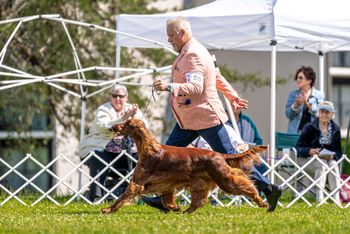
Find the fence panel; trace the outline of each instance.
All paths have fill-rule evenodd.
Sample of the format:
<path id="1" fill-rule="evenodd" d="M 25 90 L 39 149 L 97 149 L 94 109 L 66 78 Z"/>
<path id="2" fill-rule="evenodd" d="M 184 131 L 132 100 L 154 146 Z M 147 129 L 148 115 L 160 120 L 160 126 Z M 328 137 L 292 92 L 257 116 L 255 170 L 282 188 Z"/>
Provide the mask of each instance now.
<path id="1" fill-rule="evenodd" d="M 78 163 L 75 163 L 70 159 L 61 154 L 52 159 L 47 165 L 44 165 L 29 153 L 22 159 L 14 165 L 10 165 L 4 159 L 0 157 L 0 189 L 1 195 L 0 206 L 4 205 L 9 201 L 14 199 L 26 206 L 33 206 L 46 199 L 57 205 L 67 205 L 76 200 L 84 201 L 89 204 L 99 204 L 105 201 L 118 198 L 116 192 L 125 182 L 129 183 L 134 170 L 133 168 L 124 175 L 113 167 L 112 165 L 123 157 L 127 157 L 128 160 L 137 163 L 136 159 L 125 151 L 122 151 L 114 160 L 108 163 L 92 152 L 85 158 Z M 280 157 L 275 159 L 275 163 L 272 167 L 269 163 L 270 159 L 263 158 L 262 163 L 267 167 L 267 171 L 263 174 L 266 176 L 274 175 L 277 182 L 283 189 L 286 196 L 279 202 L 279 206 L 284 207 L 290 207 L 297 202 L 303 202 L 310 206 L 320 206 L 329 199 L 342 208 L 348 208 L 350 203 L 339 204 L 332 196 L 339 191 L 342 186 L 346 186 L 350 189 L 347 183 L 350 179 L 350 176 L 344 180 L 334 173 L 334 171 L 322 162 L 318 157 L 314 157 L 305 164 L 301 166 L 296 163 L 288 154 L 284 154 Z M 340 185 L 333 191 L 318 187 L 324 194 L 324 198 L 320 203 L 316 204 L 312 195 L 314 192 L 314 188 L 319 186 L 318 183 L 321 178 L 315 179 L 305 171 L 305 168 L 316 160 L 328 168 L 326 173 L 335 175 Z M 209 194 L 210 203 L 220 206 L 225 206 L 240 205 L 243 203 L 253 206 L 257 206 L 244 196 L 234 196 L 226 193 L 217 188 Z M 105 168 L 92 178 L 83 167 L 92 156 L 105 165 Z M 108 187 L 97 180 L 100 175 L 107 171 L 118 176 L 118 181 L 110 187 Z M 87 194 L 89 187 L 93 182 L 104 191 L 103 196 L 94 201 L 90 201 Z M 40 169 L 32 176 L 27 178 L 24 173 L 19 170 L 22 164 L 27 163 L 27 160 L 34 164 Z M 40 184 L 36 184 L 36 179 L 46 173 L 49 175 L 53 183 L 46 191 L 41 188 Z M 53 169 L 58 162 L 63 162 L 71 167 L 64 176 L 58 176 Z M 191 200 L 190 194 L 183 190 L 175 193 L 177 200 L 183 204 L 189 204 Z M 12 186 L 10 180 L 5 184 L 6 178 L 11 175 L 17 175 L 23 182 L 21 185 L 16 187 Z M 40 195 L 30 204 L 23 199 L 28 190 Z M 60 187 L 64 187 L 69 193 L 64 195 L 68 199 L 62 202 L 57 195 Z M 77 186 L 72 186 L 72 178 L 77 178 L 80 173 L 84 182 Z M 342 162 L 350 162 L 349 158 L 344 154 L 341 159 L 332 167 L 340 166 Z M 300 177 L 303 177 L 309 181 L 302 190 L 297 187 L 301 182 Z"/>

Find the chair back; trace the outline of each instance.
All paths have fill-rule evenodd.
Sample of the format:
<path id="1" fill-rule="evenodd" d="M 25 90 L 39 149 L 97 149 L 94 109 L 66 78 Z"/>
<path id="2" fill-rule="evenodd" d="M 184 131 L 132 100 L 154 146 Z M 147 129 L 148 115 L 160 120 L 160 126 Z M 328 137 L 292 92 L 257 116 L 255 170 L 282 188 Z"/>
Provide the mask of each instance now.
<path id="1" fill-rule="evenodd" d="M 291 148 L 295 147 L 295 146 L 300 135 L 301 134 L 294 133 L 278 132 L 277 131 L 275 135 L 276 145 L 276 149 L 281 150 L 285 148 Z"/>

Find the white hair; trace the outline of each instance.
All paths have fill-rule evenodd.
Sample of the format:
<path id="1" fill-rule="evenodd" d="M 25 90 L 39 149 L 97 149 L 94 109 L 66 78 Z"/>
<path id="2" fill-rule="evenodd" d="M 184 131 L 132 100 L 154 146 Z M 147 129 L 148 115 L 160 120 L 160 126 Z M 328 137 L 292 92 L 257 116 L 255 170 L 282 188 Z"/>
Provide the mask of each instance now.
<path id="1" fill-rule="evenodd" d="M 182 17 L 177 17 L 175 18 L 171 18 L 167 20 L 166 24 L 167 28 L 169 25 L 174 25 L 174 30 L 176 33 L 180 33 L 178 32 L 183 29 L 184 30 L 191 34 L 192 33 L 191 29 L 191 25 L 189 21 L 186 19 Z"/>
<path id="2" fill-rule="evenodd" d="M 117 85 L 112 86 L 110 90 L 110 94 L 114 93 L 120 90 L 124 92 L 123 93 L 127 96 L 128 96 L 128 92 L 126 86 L 119 84 L 115 84 Z"/>

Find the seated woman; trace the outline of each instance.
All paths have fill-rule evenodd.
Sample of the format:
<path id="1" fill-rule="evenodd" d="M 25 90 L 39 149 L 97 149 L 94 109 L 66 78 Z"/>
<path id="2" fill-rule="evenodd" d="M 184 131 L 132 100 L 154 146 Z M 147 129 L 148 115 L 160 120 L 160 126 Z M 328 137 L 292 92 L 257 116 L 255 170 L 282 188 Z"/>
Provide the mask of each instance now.
<path id="1" fill-rule="evenodd" d="M 120 123 L 131 117 L 142 118 L 142 114 L 136 104 L 131 104 L 127 103 L 128 97 L 128 92 L 125 86 L 117 84 L 110 89 L 110 101 L 98 107 L 94 117 L 93 124 L 88 133 L 83 139 L 80 146 L 80 157 L 84 158 L 92 151 L 107 163 L 112 161 L 120 154 L 122 150 L 126 150 L 130 154 L 136 154 L 136 148 L 129 137 L 120 136 L 116 137 L 112 128 L 115 124 Z M 123 174 L 132 170 L 133 166 L 130 161 L 125 155 L 112 164 L 114 168 Z M 91 157 L 88 161 L 88 165 L 90 169 L 90 176 L 94 177 L 105 168 L 105 164 L 103 163 L 95 157 Z M 99 199 L 104 194 L 100 186 L 95 183 L 91 183 L 89 189 L 89 199 L 93 202 L 95 198 Z M 108 170 L 100 175 L 97 181 L 103 185 L 106 179 Z M 123 189 L 127 188 L 125 185 Z"/>
<path id="2" fill-rule="evenodd" d="M 341 139 L 339 126 L 332 120 L 334 116 L 334 106 L 332 102 L 328 101 L 324 101 L 319 104 L 319 109 L 317 113 L 317 118 L 312 122 L 305 125 L 297 142 L 296 147 L 298 155 L 298 164 L 303 165 L 314 157 L 319 157 L 325 165 L 321 164 L 318 160 L 314 160 L 304 169 L 307 173 L 314 174 L 314 180 L 321 178 L 318 182 L 318 185 L 315 190 L 316 194 L 316 200 L 319 204 L 324 198 L 324 194 L 320 188 L 325 188 L 326 179 L 328 179 L 330 190 L 332 191 L 338 188 L 340 184 L 340 177 L 339 168 L 336 161 L 341 158 Z M 339 193 L 337 192 L 333 194 L 334 199 L 340 204 Z M 334 174 L 330 172 L 326 174 L 327 168 L 335 166 L 333 169 Z M 326 155 L 322 154 L 322 149 L 326 149 L 330 152 Z"/>

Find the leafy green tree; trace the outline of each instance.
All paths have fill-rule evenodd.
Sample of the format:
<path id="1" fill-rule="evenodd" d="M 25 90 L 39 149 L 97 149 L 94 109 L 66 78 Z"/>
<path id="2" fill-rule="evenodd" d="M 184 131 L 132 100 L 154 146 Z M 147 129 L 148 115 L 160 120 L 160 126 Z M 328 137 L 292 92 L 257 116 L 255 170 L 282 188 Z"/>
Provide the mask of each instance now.
<path id="1" fill-rule="evenodd" d="M 73 52 L 63 27 L 60 22 L 43 19 L 39 19 L 24 23 L 15 35 L 8 48 L 2 64 L 36 75 L 46 76 L 76 69 L 73 58 Z M 80 123 L 80 101 L 76 97 L 64 95 L 62 91 L 43 83 L 37 83 L 0 91 L 0 129 L 10 131 L 23 131 L 34 130 L 33 120 L 35 116 L 53 116 L 66 128 L 78 127 Z M 42 14 L 59 14 L 62 18 L 91 23 L 109 28 L 115 28 L 116 16 L 123 13 L 157 13 L 155 9 L 148 9 L 149 0 L 140 0 L 70 1 L 57 0 L 33 1 L 15 0 L 13 1 L 1 1 L 0 8 L 0 19 L 2 20 Z M 66 24 L 68 30 L 71 36 L 79 58 L 83 67 L 98 66 L 115 66 L 115 34 L 81 26 Z M 133 57 L 134 49 L 123 48 L 121 54 L 121 67 L 140 67 L 145 60 L 150 61 L 157 66 L 171 61 L 171 55 L 166 55 L 164 51 L 160 50 L 153 54 L 145 50 L 140 50 L 142 59 Z M 0 48 L 2 48 L 18 23 L 0 24 Z M 106 91 L 88 100 L 88 113 L 92 113 L 96 107 L 107 100 Z M 85 73 L 87 79 L 97 79 L 112 80 L 116 75 L 112 72 L 105 72 L 97 71 Z M 139 97 L 139 88 L 130 87 L 130 98 L 132 102 L 137 102 L 141 107 L 145 105 L 145 100 Z M 65 84 L 64 88 L 77 92 L 81 88 L 77 85 Z M 9 80 L 15 78 L 1 76 L 1 80 Z M 88 92 L 93 92 L 97 89 L 89 87 Z M 94 116 L 88 115 L 87 123 Z M 71 76 L 61 78 L 76 78 Z M 0 68 L 1 72 L 5 70 Z"/>

